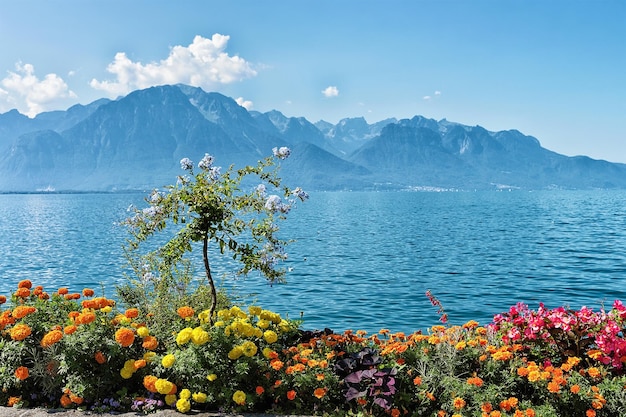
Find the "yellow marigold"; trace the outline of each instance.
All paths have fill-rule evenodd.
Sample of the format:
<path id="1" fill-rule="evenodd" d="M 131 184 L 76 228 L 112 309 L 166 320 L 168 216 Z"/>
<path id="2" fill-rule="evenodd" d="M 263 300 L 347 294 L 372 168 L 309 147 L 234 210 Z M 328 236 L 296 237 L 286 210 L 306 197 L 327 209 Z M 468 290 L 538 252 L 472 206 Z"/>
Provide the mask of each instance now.
<path id="1" fill-rule="evenodd" d="M 21 366 L 16 369 L 14 374 L 16 378 L 20 380 L 24 380 L 28 378 L 29 374 L 29 370 L 28 368 L 24 366 Z"/>
<path id="2" fill-rule="evenodd" d="M 120 376 L 124 379 L 129 379 L 132 377 L 133 373 L 133 372 L 126 368 L 122 368 L 120 371 Z"/>
<path id="3" fill-rule="evenodd" d="M 175 362 L 176 359 L 174 355 L 172 354 L 168 354 L 163 357 L 161 362 L 163 367 L 167 368 L 172 367 Z"/>
<path id="4" fill-rule="evenodd" d="M 209 380 L 211 382 L 215 381 L 217 379 L 217 375 L 215 374 L 210 374 L 208 375 L 207 376 L 207 380 Z"/>
<path id="5" fill-rule="evenodd" d="M 194 328 L 191 335 L 191 340 L 194 345 L 199 345 L 197 346 L 203 345 L 209 342 L 210 340 L 210 334 L 201 327 L 199 326 L 195 328 Z"/>
<path id="6" fill-rule="evenodd" d="M 176 395 L 170 394 L 166 395 L 165 396 L 165 403 L 169 406 L 171 406 L 175 404 L 177 400 L 177 399 Z"/>
<path id="7" fill-rule="evenodd" d="M 238 390 L 233 394 L 232 398 L 235 403 L 239 405 L 244 405 L 246 401 L 246 395 L 243 391 L 239 390 Z"/>
<path id="8" fill-rule="evenodd" d="M 194 312 L 193 308 L 192 308 L 188 306 L 184 306 L 177 309 L 177 313 L 180 317 L 184 319 L 188 319 L 194 316 L 195 312 Z"/>
<path id="9" fill-rule="evenodd" d="M 498 350 L 492 354 L 492 358 L 495 360 L 506 361 L 512 359 L 513 355 L 511 352 L 504 350 Z"/>
<path id="10" fill-rule="evenodd" d="M 599 369 L 595 367 L 591 367 L 587 369 L 587 373 L 590 377 L 595 378 L 599 378 L 601 375 L 601 373 Z"/>
<path id="11" fill-rule="evenodd" d="M 179 398 L 189 400 L 191 397 L 191 392 L 189 389 L 185 388 L 180 391 Z"/>
<path id="12" fill-rule="evenodd" d="M 63 336 L 63 332 L 59 330 L 53 330 L 45 334 L 41 341 L 41 346 L 45 348 L 51 346 L 59 341 Z"/>
<path id="13" fill-rule="evenodd" d="M 176 343 L 179 345 L 183 345 L 187 343 L 191 340 L 193 329 L 189 327 L 183 329 L 177 334 L 176 339 Z"/>
<path id="14" fill-rule="evenodd" d="M 35 312 L 36 308 L 32 306 L 18 306 L 14 308 L 12 312 L 12 316 L 16 319 L 20 319 L 26 316 Z"/>
<path id="15" fill-rule="evenodd" d="M 465 341 L 460 341 L 455 345 L 455 349 L 459 351 L 464 350 L 467 345 Z"/>
<path id="16" fill-rule="evenodd" d="M 136 329 L 137 335 L 145 339 L 149 334 L 149 329 L 145 326 L 141 326 Z"/>
<path id="17" fill-rule="evenodd" d="M 242 351 L 245 356 L 250 357 L 256 355 L 258 349 L 255 343 L 251 341 L 245 341 L 241 346 Z"/>
<path id="18" fill-rule="evenodd" d="M 174 385 L 173 383 L 165 379 L 158 378 L 154 383 L 154 385 L 158 393 L 165 395 L 169 394 L 172 390 Z"/>
<path id="19" fill-rule="evenodd" d="M 189 399 L 180 398 L 180 399 L 176 401 L 176 408 L 179 412 L 184 413 L 185 413 L 189 412 L 191 408 L 191 404 L 189 400 Z"/>
<path id="20" fill-rule="evenodd" d="M 9 332 L 11 338 L 16 341 L 20 341 L 26 339 L 32 332 L 31 328 L 28 325 L 20 323 L 20 324 L 15 325 Z"/>
<path id="21" fill-rule="evenodd" d="M 128 347 L 133 344 L 135 337 L 134 331 L 126 327 L 122 327 L 116 331 L 115 335 L 115 339 L 117 343 L 118 343 L 123 347 Z"/>
<path id="22" fill-rule="evenodd" d="M 249 315 L 252 316 L 257 316 L 261 314 L 262 310 L 262 308 L 257 306 L 249 306 Z"/>
<path id="23" fill-rule="evenodd" d="M 261 319 L 257 321 L 257 326 L 262 329 L 266 329 L 270 326 L 270 322 L 267 320 Z"/>
<path id="24" fill-rule="evenodd" d="M 236 346 L 232 348 L 228 354 L 228 358 L 232 360 L 235 360 L 239 358 L 243 355 L 243 351 L 241 346 Z"/>
<path id="25" fill-rule="evenodd" d="M 263 337 L 265 341 L 269 344 L 272 344 L 278 341 L 278 336 L 275 331 L 270 330 L 266 330 L 263 334 Z"/>
<path id="26" fill-rule="evenodd" d="M 207 394 L 206 394 L 202 392 L 197 392 L 192 394 L 192 400 L 197 403 L 205 403 L 207 400 Z"/>

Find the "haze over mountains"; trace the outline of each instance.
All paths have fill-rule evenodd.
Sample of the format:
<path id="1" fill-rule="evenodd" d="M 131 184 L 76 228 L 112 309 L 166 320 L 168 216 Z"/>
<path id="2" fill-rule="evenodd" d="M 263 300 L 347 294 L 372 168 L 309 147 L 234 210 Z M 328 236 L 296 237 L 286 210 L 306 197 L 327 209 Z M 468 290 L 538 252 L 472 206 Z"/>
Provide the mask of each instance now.
<path id="1" fill-rule="evenodd" d="M 626 188 L 626 165 L 597 160 L 582 156 L 568 157 L 542 148 L 538 140 L 514 130 L 491 132 L 479 126 L 467 126 L 445 120 L 438 121 L 419 116 L 401 120 L 391 119 L 369 124 L 362 118 L 346 118 L 335 125 L 322 121 L 313 123 L 301 117 L 287 117 L 276 110 L 264 113 L 246 110 L 229 97 L 183 85 L 173 85 L 137 90 L 117 100 L 102 99 L 86 105 L 75 105 L 67 110 L 42 113 L 31 119 L 13 110 L 0 115 L 0 192 L 31 192 L 39 190 L 74 191 L 103 191 L 146 190 L 174 183 L 181 172 L 179 161 L 186 156 L 197 162 L 206 152 L 214 155 L 218 166 L 251 164 L 270 154 L 273 147 L 290 146 L 293 155 L 282 163 L 281 175 L 289 185 L 297 185 L 309 190 L 458 189 Z"/>

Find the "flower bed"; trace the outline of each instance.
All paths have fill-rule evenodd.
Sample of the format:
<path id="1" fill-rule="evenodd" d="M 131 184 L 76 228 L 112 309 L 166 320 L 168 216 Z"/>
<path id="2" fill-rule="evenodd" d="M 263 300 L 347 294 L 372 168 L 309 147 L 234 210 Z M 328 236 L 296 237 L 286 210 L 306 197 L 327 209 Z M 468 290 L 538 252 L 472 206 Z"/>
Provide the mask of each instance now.
<path id="1" fill-rule="evenodd" d="M 298 323 L 256 306 L 221 309 L 211 318 L 207 311 L 195 311 L 194 306 L 180 306 L 165 333 L 153 334 L 152 317 L 136 308 L 118 309 L 114 302 L 85 289 L 80 295 L 62 288 L 50 293 L 23 280 L 9 300 L 1 295 L 0 326 L 0 403 L 9 406 L 78 408 L 99 411 L 134 411 L 146 413 L 170 407 L 184 413 L 192 410 L 339 415 L 538 417 L 551 416 L 626 416 L 626 378 L 623 367 L 626 357 L 626 343 L 623 332 L 626 308 L 617 300 L 610 311 L 548 309 L 542 305 L 535 311 L 521 304 L 498 316 L 486 328 L 473 321 L 460 326 L 435 325 L 426 333 L 401 334 L 384 330 L 370 336 L 364 332 L 302 331 Z"/>

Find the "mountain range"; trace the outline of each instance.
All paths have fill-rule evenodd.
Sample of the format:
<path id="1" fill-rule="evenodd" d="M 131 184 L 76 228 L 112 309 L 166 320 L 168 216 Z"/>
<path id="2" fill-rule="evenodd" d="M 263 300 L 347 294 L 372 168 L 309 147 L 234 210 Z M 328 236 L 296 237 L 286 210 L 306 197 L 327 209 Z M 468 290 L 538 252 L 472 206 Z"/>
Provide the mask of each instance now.
<path id="1" fill-rule="evenodd" d="M 105 191 L 146 190 L 174 183 L 181 172 L 179 161 L 185 156 L 197 161 L 207 152 L 216 157 L 216 165 L 222 166 L 251 164 L 271 153 L 274 147 L 287 146 L 292 149 L 291 157 L 281 162 L 281 174 L 287 184 L 313 190 L 457 189 L 463 190 L 516 188 L 523 189 L 549 189 L 626 188 L 626 164 L 611 163 L 582 156 L 568 157 L 543 148 L 537 139 L 515 130 L 493 132 L 480 127 L 416 116 L 410 119 L 388 119 L 370 125 L 364 118 L 346 118 L 334 124 L 323 121 L 313 123 L 302 117 L 288 117 L 276 110 L 263 113 L 246 110 L 229 97 L 186 85 L 167 85 L 135 91 L 116 100 L 101 99 L 86 105 L 76 105 L 64 111 L 43 112 L 32 119 L 13 110 L 0 115 L 0 192 L 31 192 L 41 190 L 72 191 Z"/>

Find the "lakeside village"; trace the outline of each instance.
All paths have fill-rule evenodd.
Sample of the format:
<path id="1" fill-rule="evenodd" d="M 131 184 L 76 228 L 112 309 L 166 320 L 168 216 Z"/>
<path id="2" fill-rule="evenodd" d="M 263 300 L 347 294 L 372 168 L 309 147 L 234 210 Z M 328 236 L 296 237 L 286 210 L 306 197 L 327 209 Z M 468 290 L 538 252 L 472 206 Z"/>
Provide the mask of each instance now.
<path id="1" fill-rule="evenodd" d="M 196 166 L 186 158 L 180 162 L 185 173 L 165 192 L 155 191 L 145 200 L 150 207 L 139 209 L 125 222 L 131 236 L 127 249 L 129 263 L 138 277 L 117 288 L 119 303 L 97 295 L 92 288 L 73 293 L 67 288 L 44 288 L 29 280 L 21 280 L 12 294 L 0 295 L 0 405 L 11 407 L 72 408 L 96 412 L 135 412 L 148 414 L 168 407 L 183 413 L 202 411 L 243 412 L 336 416 L 537 417 L 618 417 L 626 415 L 626 341 L 624 337 L 626 307 L 618 300 L 608 310 L 530 308 L 522 303 L 482 324 L 472 320 L 460 326 L 447 325 L 445 309 L 432 291 L 426 294 L 442 320 L 426 332 L 396 333 L 383 329 L 374 334 L 356 330 L 302 331 L 298 320 L 288 320 L 259 306 L 237 306 L 213 283 L 207 246 L 215 245 L 239 262 L 242 273 L 258 270 L 270 281 L 282 279 L 284 272 L 278 268 L 286 243 L 277 237 L 277 223 L 285 219 L 292 205 L 308 199 L 303 189 L 284 187 L 275 163 L 289 156 L 289 148 L 274 148 L 274 154 L 253 166 L 221 172 L 208 154 Z M 205 276 L 200 284 L 192 276 L 188 256 L 193 243 L 201 243 Z M 146 249 L 150 237 L 172 225 L 179 225 L 178 232 L 165 244 L 155 249 Z M 239 186 L 244 179 L 257 178 L 261 185 L 245 193 Z"/>

